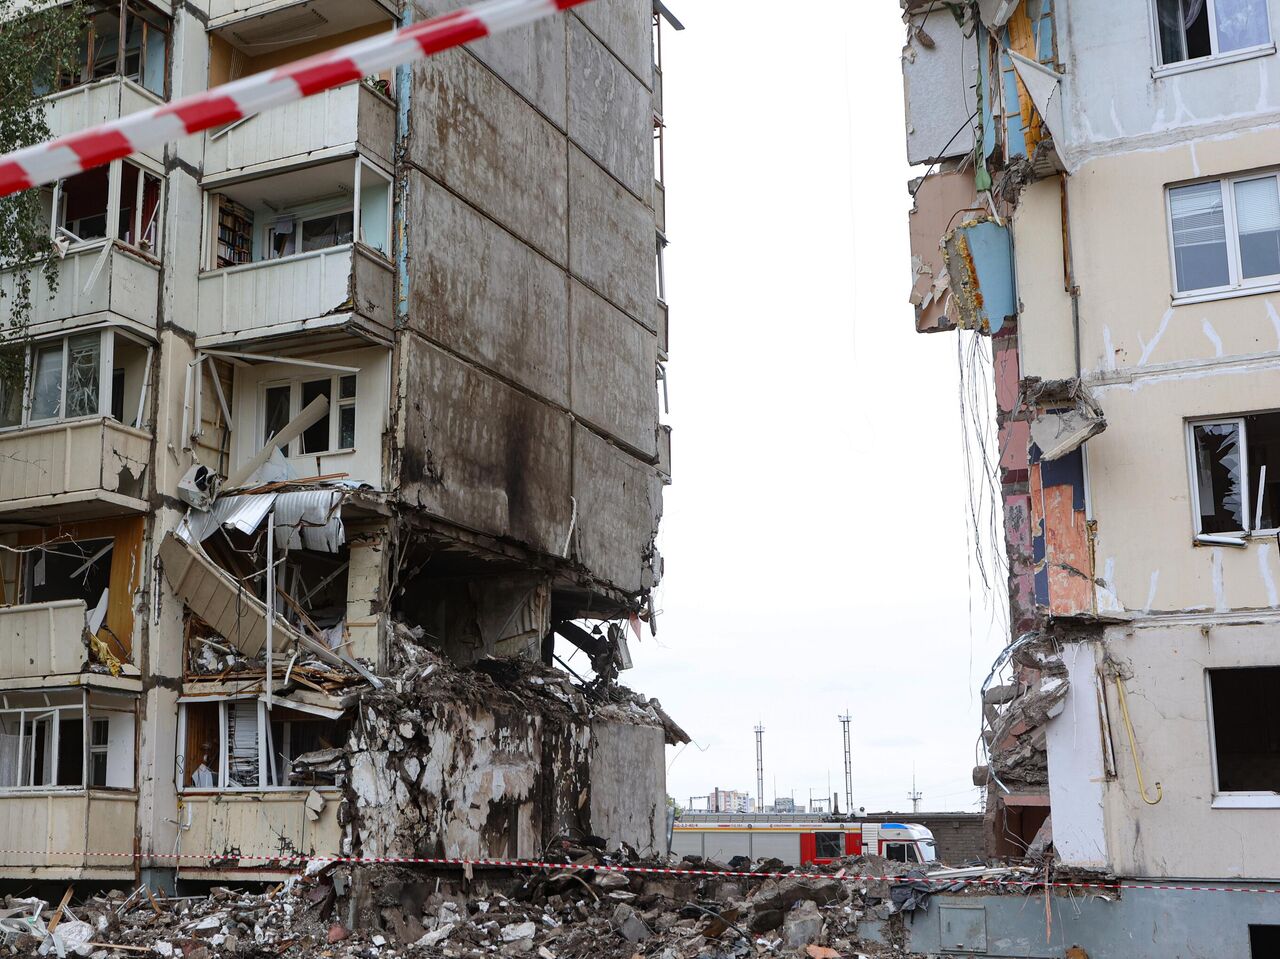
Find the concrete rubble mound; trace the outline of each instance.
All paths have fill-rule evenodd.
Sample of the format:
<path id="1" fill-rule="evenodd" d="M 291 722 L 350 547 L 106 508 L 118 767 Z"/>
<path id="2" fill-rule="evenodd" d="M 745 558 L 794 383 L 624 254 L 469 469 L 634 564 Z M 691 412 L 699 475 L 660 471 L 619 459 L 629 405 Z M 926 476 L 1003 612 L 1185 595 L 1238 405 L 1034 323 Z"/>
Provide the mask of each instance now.
<path id="1" fill-rule="evenodd" d="M 0 955 L 83 956 L 92 959 L 155 956 L 165 959 L 265 958 L 271 957 L 479 959 L 496 956 L 527 956 L 539 959 L 737 959 L 753 955 L 840 959 L 904 956 L 903 914 L 893 901 L 908 867 L 868 856 L 832 864 L 830 877 L 766 875 L 785 869 L 778 860 L 723 864 L 691 857 L 673 867 L 680 870 L 755 872 L 762 876 L 616 872 L 618 865 L 655 869 L 672 863 L 640 860 L 625 849 L 608 855 L 590 846 L 562 841 L 542 869 L 467 870 L 311 861 L 298 876 L 258 891 L 214 885 L 205 895 L 170 897 L 143 886 L 77 898 L 70 887 L 58 908 L 38 899 L 7 898 L 0 909 Z M 876 920 L 866 936 L 859 937 L 863 919 Z"/>

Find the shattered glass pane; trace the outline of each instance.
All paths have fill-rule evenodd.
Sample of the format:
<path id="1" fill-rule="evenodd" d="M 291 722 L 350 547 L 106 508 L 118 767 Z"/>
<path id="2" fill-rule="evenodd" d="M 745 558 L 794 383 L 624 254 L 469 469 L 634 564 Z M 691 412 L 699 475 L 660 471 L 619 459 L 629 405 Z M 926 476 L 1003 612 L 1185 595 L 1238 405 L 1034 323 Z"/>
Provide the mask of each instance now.
<path id="1" fill-rule="evenodd" d="M 291 387 L 286 385 L 268 387 L 265 392 L 265 409 L 263 447 L 267 441 L 281 431 L 290 419 L 290 399 Z M 280 447 L 281 454 L 287 457 L 288 453 L 287 444 Z"/>
<path id="2" fill-rule="evenodd" d="M 1201 532 L 1206 534 L 1243 533 L 1246 528 L 1245 504 L 1242 483 L 1242 465 L 1239 423 L 1196 424 L 1194 431 Z"/>
<path id="3" fill-rule="evenodd" d="M 33 420 L 57 418 L 61 413 L 63 347 L 60 343 L 36 349 L 32 387 L 31 416 Z"/>
<path id="4" fill-rule="evenodd" d="M 330 448 L 330 413 L 326 412 L 318 421 L 304 431 L 301 438 L 301 452 L 305 454 L 327 452 Z M 331 399 L 332 385 L 331 379 L 327 379 L 302 382 L 301 408 L 305 410 L 309 404 L 322 396 Z"/>
<path id="5" fill-rule="evenodd" d="M 1218 42 L 1218 54 L 1262 45 L 1269 42 L 1269 27 L 1266 0 L 1217 0 L 1215 7 Z"/>
<path id="6" fill-rule="evenodd" d="M 308 252 L 351 243 L 353 238 L 354 224 L 353 211 L 302 221 L 302 252 Z"/>
<path id="7" fill-rule="evenodd" d="M 67 396 L 67 416 L 72 417 L 95 415 L 99 412 L 100 396 L 100 336 L 97 332 L 70 338 L 68 345 Z"/>

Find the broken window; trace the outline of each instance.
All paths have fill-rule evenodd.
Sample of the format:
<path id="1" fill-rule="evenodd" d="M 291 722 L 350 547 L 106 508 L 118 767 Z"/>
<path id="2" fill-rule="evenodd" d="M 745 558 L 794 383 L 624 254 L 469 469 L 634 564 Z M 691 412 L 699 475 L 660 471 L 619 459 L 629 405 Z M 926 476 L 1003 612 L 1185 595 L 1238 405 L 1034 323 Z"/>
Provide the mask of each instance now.
<path id="1" fill-rule="evenodd" d="M 23 603 L 44 603 L 65 600 L 82 600 L 86 606 L 87 625 L 94 634 L 103 629 L 109 594 L 109 585 L 114 539 L 107 538 L 51 543 L 24 555 L 24 576 Z"/>
<path id="2" fill-rule="evenodd" d="M 110 415 L 119 421 L 141 427 L 143 421 L 151 347 L 119 330 L 110 329 L 38 342 L 25 352 L 11 350 L 8 361 L 0 356 L 0 427 L 39 424 L 48 421 Z"/>
<path id="3" fill-rule="evenodd" d="M 1194 470 L 1193 476 L 1198 536 L 1239 536 L 1252 532 L 1280 529 L 1280 413 L 1262 413 L 1248 416 L 1189 424 Z"/>
<path id="4" fill-rule="evenodd" d="M 1214 743 L 1217 793 L 1280 793 L 1280 715 L 1273 707 L 1276 695 L 1280 692 L 1280 667 L 1213 670 L 1209 671 L 1212 726 Z"/>
<path id="5" fill-rule="evenodd" d="M 907 843 L 885 843 L 883 856 L 887 860 L 906 863 L 908 861 L 907 854 Z"/>
<path id="6" fill-rule="evenodd" d="M 1280 183 L 1274 173 L 1265 176 L 1213 181 L 1168 189 L 1176 293 L 1211 292 L 1274 284 L 1280 276 Z"/>
<path id="7" fill-rule="evenodd" d="M 667 245 L 667 239 L 659 232 L 656 238 L 656 294 L 659 301 L 665 303 L 666 299 L 665 260 L 665 249 Z"/>
<path id="8" fill-rule="evenodd" d="M 279 216 L 268 230 L 267 257 L 271 259 L 287 256 L 300 252 L 304 253 L 322 250 L 351 243 L 354 229 L 354 213 L 352 207 L 338 211 L 305 217 L 291 215 Z"/>
<path id="9" fill-rule="evenodd" d="M 165 97 L 169 60 L 169 37 L 171 26 L 168 18 L 141 3 L 95 3 L 90 10 L 75 66 L 59 75 L 57 84 L 59 91 L 113 76 L 123 76 L 139 84 L 158 96 Z"/>
<path id="10" fill-rule="evenodd" d="M 300 788 L 334 784 L 333 752 L 345 743 L 347 724 L 284 706 L 280 701 L 269 711 L 257 697 L 204 703 L 184 703 L 182 707 L 185 727 L 184 787 L 194 789 L 218 789 L 224 780 L 228 790 L 256 790 Z"/>
<path id="11" fill-rule="evenodd" d="M 85 741 L 85 709 L 83 703 L 36 705 L 34 696 L 30 706 L 0 710 L 0 789 L 42 789 L 85 786 L 85 768 L 89 771 L 89 784 L 96 788 L 133 788 L 132 760 L 133 714 L 125 711 L 97 714 L 91 707 L 89 715 L 90 741 Z M 112 726 L 119 723 L 118 736 L 112 737 Z"/>
<path id="12" fill-rule="evenodd" d="M 827 859 L 836 859 L 844 856 L 843 841 L 843 834 L 839 832 L 821 832 L 816 834 L 816 847 L 815 858 L 820 860 Z"/>
<path id="13" fill-rule="evenodd" d="M 57 211 L 55 224 L 57 232 L 73 243 L 105 239 L 109 236 L 154 256 L 159 256 L 163 177 L 128 160 L 120 161 L 118 186 L 119 206 L 113 229 L 108 229 L 112 192 L 111 166 L 96 168 L 59 181 L 51 197 L 51 207 Z"/>
<path id="14" fill-rule="evenodd" d="M 1263 46 L 1271 42 L 1266 0 L 1155 0 L 1160 52 L 1160 62 L 1164 65 L 1210 57 Z"/>
<path id="15" fill-rule="evenodd" d="M 329 410 L 295 441 L 293 455 L 311 455 L 353 451 L 356 445 L 357 374 L 334 374 L 322 377 L 299 377 L 290 381 L 267 384 L 262 389 L 263 425 L 261 432 L 263 446 L 293 418 L 318 398 L 323 397 L 329 401 Z M 287 458 L 291 453 L 287 443 L 280 450 Z"/>

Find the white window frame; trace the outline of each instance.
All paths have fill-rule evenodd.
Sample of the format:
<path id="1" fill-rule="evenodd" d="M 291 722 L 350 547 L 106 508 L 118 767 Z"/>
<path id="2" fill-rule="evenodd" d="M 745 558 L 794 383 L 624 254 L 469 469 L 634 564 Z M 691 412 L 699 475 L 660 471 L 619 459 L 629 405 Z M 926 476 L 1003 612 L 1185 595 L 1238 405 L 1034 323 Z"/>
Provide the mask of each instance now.
<path id="1" fill-rule="evenodd" d="M 162 230 L 164 221 L 167 181 L 164 173 L 142 163 L 127 159 L 113 161 L 108 167 L 108 188 L 106 212 L 106 236 L 84 240 L 73 239 L 76 234 L 63 228 L 65 199 L 64 192 L 66 177 L 54 183 L 51 205 L 50 234 L 55 240 L 60 234 L 71 241 L 70 249 L 80 249 L 114 242 L 155 260 L 161 260 Z M 146 174 L 158 178 L 160 191 L 154 219 L 155 242 L 152 248 L 144 249 L 137 243 L 141 230 L 141 201 Z M 138 170 L 133 210 L 132 235 L 135 243 L 118 239 L 123 177 L 123 167 L 126 163 Z"/>
<path id="2" fill-rule="evenodd" d="M 22 409 L 19 423 L 0 427 L 0 435 L 25 429 L 41 428 L 62 423 L 78 422 L 111 417 L 115 350 L 115 336 L 120 336 L 146 348 L 147 354 L 137 413 L 132 423 L 125 421 L 121 424 L 141 429 L 149 384 L 154 345 L 109 326 L 97 329 L 73 330 L 34 340 L 24 348 L 23 362 Z M 99 398 L 97 411 L 73 417 L 67 415 L 67 378 L 69 367 L 69 339 L 96 332 L 99 336 Z M 60 387 L 59 416 L 34 418 L 32 412 L 35 381 L 34 365 L 36 353 L 43 348 L 60 341 L 62 346 L 62 377 Z M 127 419 L 130 410 L 124 410 Z"/>
<path id="3" fill-rule="evenodd" d="M 106 788 L 106 784 L 96 784 L 92 783 L 95 756 L 101 755 L 108 764 L 109 764 L 110 724 L 110 717 L 90 715 L 87 722 L 88 736 L 86 743 L 86 755 L 85 778 L 87 788 Z M 107 742 L 98 746 L 93 740 L 94 731 L 99 728 L 100 723 L 107 731 Z M 105 774 L 109 769 L 109 765 L 103 770 Z"/>
<path id="4" fill-rule="evenodd" d="M 1252 537 L 1268 537 L 1280 535 L 1280 527 L 1258 528 L 1255 524 L 1258 506 L 1253 500 L 1248 452 L 1249 440 L 1247 419 L 1274 411 L 1263 410 L 1246 414 L 1190 419 L 1185 422 L 1185 439 L 1189 480 L 1190 504 L 1195 542 L 1216 545 L 1243 545 L 1245 540 Z M 1241 446 L 1241 469 L 1244 480 L 1242 506 L 1245 519 L 1243 532 L 1237 533 L 1204 533 L 1201 527 L 1199 477 L 1194 430 L 1196 426 L 1234 424 L 1238 426 Z"/>
<path id="5" fill-rule="evenodd" d="M 350 199 L 307 204 L 292 210 L 287 210 L 262 226 L 263 260 L 271 262 L 288 259 L 292 257 L 316 254 L 329 249 L 338 249 L 351 244 L 338 244 L 309 251 L 303 251 L 300 247 L 302 240 L 302 229 L 304 223 L 349 213 L 353 215 L 353 243 L 358 235 L 358 212 Z M 293 222 L 293 233 L 295 249 L 288 253 L 275 255 L 273 241 L 276 223 L 285 218 Z"/>
<path id="6" fill-rule="evenodd" d="M 1262 791 L 1221 791 L 1216 747 L 1217 741 L 1215 725 L 1213 700 L 1212 673 L 1216 671 L 1225 672 L 1225 670 L 1204 669 L 1204 676 L 1211 783 L 1211 809 L 1263 809 L 1280 808 L 1280 792 Z M 1254 667 L 1238 667 L 1241 668 L 1271 668 L 1265 665 Z"/>
<path id="7" fill-rule="evenodd" d="M 45 718 L 52 718 L 51 751 L 54 778 L 56 779 L 60 740 L 60 728 L 63 721 L 62 713 L 75 713 L 79 715 L 84 726 L 85 708 L 84 702 L 70 703 L 51 703 L 47 702 L 41 705 L 0 708 L 0 716 L 7 718 L 17 716 L 20 743 L 16 763 L 19 773 L 19 781 L 34 779 L 34 749 L 28 755 L 27 738 L 24 728 L 27 722 L 35 722 Z M 9 795 L 39 793 L 82 793 L 93 787 L 88 786 L 88 745 L 86 741 L 82 745 L 82 764 L 81 777 L 84 784 L 48 784 L 8 786 L 0 787 L 0 795 Z"/>
<path id="8" fill-rule="evenodd" d="M 314 789 L 321 790 L 338 788 L 326 785 L 266 785 L 269 779 L 275 779 L 275 769 L 272 758 L 275 751 L 271 731 L 271 715 L 260 695 L 190 698 L 180 702 L 179 723 L 177 743 L 186 743 L 187 711 L 191 705 L 218 705 L 219 750 L 217 776 L 217 785 L 210 787 L 185 786 L 186 770 L 175 763 L 176 783 L 179 792 L 202 794 L 250 794 L 264 792 L 287 793 L 305 793 Z M 253 700 L 257 703 L 258 786 L 228 786 L 230 765 L 227 716 L 229 703 Z"/>
<path id="9" fill-rule="evenodd" d="M 1277 180 L 1277 189 L 1280 190 L 1280 170 L 1264 170 L 1226 177 L 1210 178 L 1168 184 L 1165 189 L 1166 229 L 1173 305 L 1191 304 L 1240 296 L 1261 294 L 1280 290 L 1280 273 L 1254 278 L 1242 278 L 1240 237 L 1237 223 L 1235 201 L 1235 184 L 1271 178 Z M 1176 250 L 1173 231 L 1172 194 L 1175 189 L 1216 181 L 1222 194 L 1224 214 L 1224 229 L 1227 235 L 1227 254 L 1229 283 L 1223 286 L 1182 291 L 1178 290 Z"/>
<path id="10" fill-rule="evenodd" d="M 1219 52 L 1216 9 L 1218 0 L 1206 0 L 1211 51 L 1210 55 L 1164 64 L 1157 0 L 1149 0 L 1151 36 L 1155 58 L 1152 74 L 1153 78 L 1171 76 L 1213 66 L 1236 62 L 1276 53 L 1276 48 L 1269 0 L 1265 5 L 1267 24 L 1268 42 L 1223 53 Z"/>
<path id="11" fill-rule="evenodd" d="M 357 453 L 359 446 L 359 373 L 330 372 L 329 449 L 305 452 L 301 450 L 302 436 L 298 437 L 287 446 L 286 458 L 309 457 L 324 457 Z M 326 379 L 320 370 L 313 374 L 302 374 L 291 377 L 263 381 L 258 387 L 258 411 L 255 435 L 255 450 L 259 451 L 269 445 L 266 436 L 267 393 L 269 389 L 288 385 L 290 389 L 290 403 L 289 420 L 297 417 L 302 410 L 302 383 Z M 339 410 L 344 407 L 356 408 L 356 427 L 355 445 L 348 447 L 339 447 L 338 442 L 340 438 Z M 354 377 L 356 381 L 356 395 L 347 399 L 340 398 L 341 380 L 345 377 Z"/>

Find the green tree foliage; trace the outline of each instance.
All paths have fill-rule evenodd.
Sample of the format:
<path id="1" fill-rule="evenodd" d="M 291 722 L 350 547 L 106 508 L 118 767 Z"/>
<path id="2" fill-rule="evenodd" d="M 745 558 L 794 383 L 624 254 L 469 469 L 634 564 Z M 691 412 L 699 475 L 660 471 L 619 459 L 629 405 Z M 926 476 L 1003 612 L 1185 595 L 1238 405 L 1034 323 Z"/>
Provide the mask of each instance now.
<path id="1" fill-rule="evenodd" d="M 74 69 L 86 20 L 80 1 L 53 4 L 36 0 L 0 0 L 0 152 L 4 153 L 50 139 L 42 97 L 56 88 L 58 78 L 67 76 Z M 59 268 L 50 233 L 48 195 L 35 188 L 0 200 L 0 267 L 31 262 L 32 270 L 18 271 L 12 289 L 0 289 L 0 341 L 11 348 L 0 351 L 0 394 L 6 383 L 21 382 L 22 351 L 11 346 L 26 338 L 30 318 L 33 270 L 42 270 L 50 292 L 56 288 Z"/>

